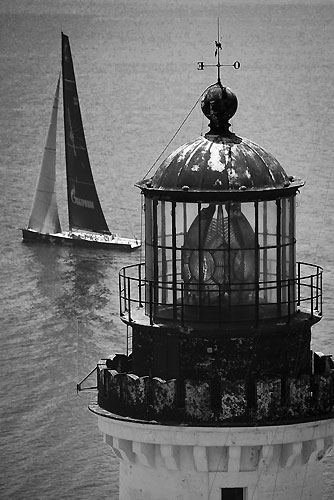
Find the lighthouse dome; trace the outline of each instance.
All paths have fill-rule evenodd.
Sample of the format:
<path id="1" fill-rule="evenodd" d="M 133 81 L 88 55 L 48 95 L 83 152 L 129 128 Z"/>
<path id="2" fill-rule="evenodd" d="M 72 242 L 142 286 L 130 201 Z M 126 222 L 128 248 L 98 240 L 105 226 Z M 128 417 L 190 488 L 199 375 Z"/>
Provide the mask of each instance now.
<path id="1" fill-rule="evenodd" d="M 273 191 L 277 194 L 277 190 L 284 190 L 290 187 L 295 189 L 302 184 L 289 177 L 275 157 L 260 146 L 250 140 L 240 137 L 229 131 L 230 125 L 228 121 L 235 113 L 238 103 L 236 96 L 232 91 L 218 82 L 207 89 L 202 98 L 201 106 L 204 114 L 210 120 L 208 133 L 182 145 L 165 159 L 151 179 L 141 183 L 141 187 L 162 191 L 175 192 L 181 191 L 190 193 L 199 192 L 215 192 L 224 195 L 235 195 L 237 191 L 241 191 L 248 197 L 257 192 L 263 192 Z"/>
<path id="2" fill-rule="evenodd" d="M 258 190 L 283 188 L 289 186 L 290 180 L 280 163 L 268 152 L 258 145 L 251 141 L 231 134 L 217 135 L 207 134 L 183 145 L 174 152 L 162 163 L 151 180 L 152 189 L 173 190 L 181 190 L 186 188 L 190 190 L 203 191 Z"/>

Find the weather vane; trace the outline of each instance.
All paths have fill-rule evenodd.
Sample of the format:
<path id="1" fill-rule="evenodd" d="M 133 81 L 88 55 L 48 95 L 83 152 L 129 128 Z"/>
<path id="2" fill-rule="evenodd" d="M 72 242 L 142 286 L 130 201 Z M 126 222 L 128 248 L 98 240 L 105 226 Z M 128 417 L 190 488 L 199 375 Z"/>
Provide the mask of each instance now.
<path id="1" fill-rule="evenodd" d="M 219 17 L 218 20 L 218 37 L 217 41 L 215 41 L 216 50 L 215 51 L 215 56 L 217 59 L 217 63 L 215 64 L 205 64 L 202 61 L 197 63 L 197 69 L 200 70 L 204 70 L 205 67 L 215 66 L 217 67 L 218 79 L 218 83 L 221 83 L 220 76 L 220 68 L 224 66 L 227 66 L 234 67 L 234 69 L 239 69 L 240 67 L 240 62 L 236 61 L 232 64 L 222 64 L 220 61 L 220 52 L 222 49 L 221 38 L 220 34 L 219 21 Z"/>

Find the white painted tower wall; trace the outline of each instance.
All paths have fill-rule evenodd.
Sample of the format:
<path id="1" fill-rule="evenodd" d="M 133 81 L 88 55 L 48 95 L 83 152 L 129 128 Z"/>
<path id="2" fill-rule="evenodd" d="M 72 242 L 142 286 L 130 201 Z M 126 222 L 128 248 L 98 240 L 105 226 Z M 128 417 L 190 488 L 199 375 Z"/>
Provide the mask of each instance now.
<path id="1" fill-rule="evenodd" d="M 110 445 L 120 461 L 120 475 L 119 500 L 222 500 L 222 488 L 244 488 L 244 500 L 318 500 L 322 498 L 323 484 L 323 458 L 333 449 L 334 419 L 300 424 L 256 427 L 205 427 L 171 426 L 155 424 L 128 419 L 110 418 L 111 414 L 96 407 L 92 410 L 97 413 L 99 429 L 103 433 L 105 442 Z"/>

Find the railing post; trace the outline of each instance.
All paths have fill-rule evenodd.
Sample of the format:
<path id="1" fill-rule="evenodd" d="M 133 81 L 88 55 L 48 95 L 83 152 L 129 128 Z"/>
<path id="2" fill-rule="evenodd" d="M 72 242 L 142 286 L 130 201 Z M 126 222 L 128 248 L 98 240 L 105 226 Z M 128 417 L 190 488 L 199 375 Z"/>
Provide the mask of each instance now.
<path id="1" fill-rule="evenodd" d="M 291 285 L 291 280 L 289 279 L 287 280 L 288 292 L 288 298 L 287 296 L 288 304 L 288 319 L 290 322 L 291 310 L 291 289 L 290 291 Z"/>
<path id="2" fill-rule="evenodd" d="M 178 284 L 177 286 L 176 281 L 175 279 L 175 284 L 173 284 L 173 321 L 177 321 L 177 302 Z M 164 286 L 167 291 L 168 289 L 168 284 L 167 282 L 163 282 L 161 285 L 163 290 L 163 288 Z"/>
<path id="3" fill-rule="evenodd" d="M 181 286 L 181 325 L 184 326 L 184 284 L 182 281 Z"/>
<path id="4" fill-rule="evenodd" d="M 129 355 L 129 330 L 128 332 L 129 325 L 127 325 L 127 329 L 126 344 L 126 354 L 128 358 Z"/>
<path id="5" fill-rule="evenodd" d="M 129 310 L 126 308 L 128 307 L 127 300 L 127 294 L 126 279 L 125 270 L 124 268 L 123 284 L 124 300 L 125 307 L 125 311 Z"/>
<path id="6" fill-rule="evenodd" d="M 131 290 L 130 277 L 128 277 L 127 280 L 127 286 L 128 308 L 128 321 L 130 322 L 132 321 L 131 314 Z"/>
<path id="7" fill-rule="evenodd" d="M 297 292 L 297 306 L 301 307 L 300 306 L 300 262 L 298 262 L 297 265 L 297 277 L 298 281 Z"/>
<path id="8" fill-rule="evenodd" d="M 218 285 L 218 306 L 219 322 L 219 326 L 223 325 L 222 324 L 222 299 L 221 301 L 222 293 L 222 285 L 220 282 Z"/>
<path id="9" fill-rule="evenodd" d="M 139 264 L 139 268 L 138 266 L 139 271 L 138 275 L 139 281 L 138 288 L 139 286 L 138 296 L 139 294 L 139 307 L 143 307 L 142 302 L 142 295 L 141 291 L 142 283 L 142 275 L 141 271 L 142 267 L 142 264 Z"/>
<path id="10" fill-rule="evenodd" d="M 313 318 L 314 308 L 314 303 L 313 305 L 314 299 L 314 290 L 313 275 L 311 275 L 311 318 Z"/>
<path id="11" fill-rule="evenodd" d="M 123 314 L 123 309 L 122 304 L 123 304 L 122 287 L 122 283 L 121 285 L 122 279 L 123 277 L 121 271 L 119 274 L 119 312 L 121 317 Z"/>
<path id="12" fill-rule="evenodd" d="M 322 293 L 323 285 L 323 275 L 321 271 L 320 278 L 320 312 L 322 316 L 323 310 L 323 297 Z"/>
<path id="13" fill-rule="evenodd" d="M 319 295 L 320 291 L 319 284 L 319 266 L 317 266 L 316 281 L 316 310 L 319 311 Z"/>
<path id="14" fill-rule="evenodd" d="M 149 308 L 150 324 L 152 327 L 153 323 L 153 283 L 151 280 L 149 283 Z"/>

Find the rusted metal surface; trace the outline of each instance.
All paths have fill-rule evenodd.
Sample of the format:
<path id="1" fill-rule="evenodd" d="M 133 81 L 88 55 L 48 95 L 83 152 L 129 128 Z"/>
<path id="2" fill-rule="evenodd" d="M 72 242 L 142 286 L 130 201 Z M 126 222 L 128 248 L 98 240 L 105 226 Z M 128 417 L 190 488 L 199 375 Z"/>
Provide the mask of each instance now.
<path id="1" fill-rule="evenodd" d="M 181 146 L 164 161 L 150 180 L 152 189 L 167 190 L 182 190 L 213 191 L 277 189 L 290 186 L 291 181 L 281 165 L 271 154 L 250 140 L 244 139 L 233 134 L 227 136 L 211 135 L 198 138 Z"/>

